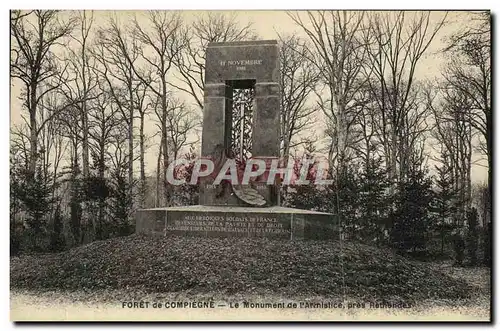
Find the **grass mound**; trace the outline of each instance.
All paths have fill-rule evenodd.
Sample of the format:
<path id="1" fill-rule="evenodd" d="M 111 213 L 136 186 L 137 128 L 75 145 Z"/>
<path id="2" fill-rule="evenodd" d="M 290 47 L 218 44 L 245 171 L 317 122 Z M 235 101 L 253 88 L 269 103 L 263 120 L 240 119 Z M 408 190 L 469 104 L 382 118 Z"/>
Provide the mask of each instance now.
<path id="1" fill-rule="evenodd" d="M 247 238 L 208 238 L 169 236 L 153 238 L 134 235 L 96 242 L 61 253 L 15 257 L 11 258 L 11 287 L 18 288 L 52 290 L 81 290 L 120 289 L 145 291 L 153 293 L 164 292 L 194 291 L 201 293 L 215 292 L 231 294 L 238 293 L 276 293 L 288 296 L 315 295 L 340 298 L 344 295 L 367 300 L 399 300 L 414 301 L 424 299 L 464 299 L 469 297 L 472 288 L 465 283 L 433 270 L 420 263 L 411 261 L 397 255 L 388 249 L 382 249 L 351 242 L 303 241 L 295 241 Z"/>

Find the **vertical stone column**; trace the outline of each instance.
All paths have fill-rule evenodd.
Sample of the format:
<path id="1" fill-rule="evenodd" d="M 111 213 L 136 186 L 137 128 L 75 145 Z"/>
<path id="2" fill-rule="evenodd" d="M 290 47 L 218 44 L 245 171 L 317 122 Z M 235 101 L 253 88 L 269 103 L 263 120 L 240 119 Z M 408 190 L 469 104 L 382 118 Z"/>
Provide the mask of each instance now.
<path id="1" fill-rule="evenodd" d="M 232 87 L 225 83 L 207 83 L 205 87 L 203 117 L 202 140 L 202 147 L 201 154 L 202 158 L 209 158 L 213 160 L 218 150 L 222 149 L 226 150 L 230 142 L 229 131 L 231 127 L 231 116 L 227 116 L 226 109 L 232 109 Z M 212 178 L 206 177 L 200 180 L 199 203 L 203 205 L 217 205 L 224 202 L 217 202 L 215 189 L 212 185 Z"/>
<path id="2" fill-rule="evenodd" d="M 279 83 L 269 82 L 262 83 L 256 82 L 255 101 L 253 136 L 252 155 L 256 157 L 277 157 L 279 154 L 280 126 L 280 102 Z"/>
<path id="3" fill-rule="evenodd" d="M 231 109 L 232 97 L 232 87 L 224 83 L 211 83 L 205 85 L 204 105 L 203 114 L 202 143 L 202 157 L 211 157 L 216 150 L 216 148 L 221 146 L 226 148 L 228 143 L 225 131 L 232 126 L 231 124 L 226 122 L 232 118 L 226 116 L 225 109 Z"/>
<path id="4" fill-rule="evenodd" d="M 270 162 L 274 158 L 279 158 L 280 130 L 280 91 L 279 84 L 274 82 L 257 82 L 255 88 L 255 103 L 253 128 L 252 157 L 266 159 L 266 163 Z M 257 190 L 272 204 L 276 203 L 278 191 L 276 185 L 266 185 L 262 183 L 257 186 Z"/>

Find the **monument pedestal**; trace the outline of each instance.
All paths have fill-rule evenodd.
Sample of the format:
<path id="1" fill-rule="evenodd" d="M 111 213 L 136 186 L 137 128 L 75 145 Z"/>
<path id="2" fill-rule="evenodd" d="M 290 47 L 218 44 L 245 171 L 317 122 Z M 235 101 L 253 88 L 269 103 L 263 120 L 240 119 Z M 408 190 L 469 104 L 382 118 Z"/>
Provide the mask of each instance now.
<path id="1" fill-rule="evenodd" d="M 136 211 L 136 233 L 150 235 L 161 235 L 174 234 L 186 236 L 221 237 L 263 237 L 289 239 L 337 239 L 339 235 L 334 215 L 326 213 L 274 206 L 261 208 L 251 207 L 244 207 L 208 206 L 196 205 L 190 206 L 144 209 Z"/>

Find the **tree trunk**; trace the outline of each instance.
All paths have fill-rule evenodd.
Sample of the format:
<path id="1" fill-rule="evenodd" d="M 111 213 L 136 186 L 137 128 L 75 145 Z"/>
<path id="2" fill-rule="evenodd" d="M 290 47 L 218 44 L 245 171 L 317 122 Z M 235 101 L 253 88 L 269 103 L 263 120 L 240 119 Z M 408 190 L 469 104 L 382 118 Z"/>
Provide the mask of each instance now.
<path id="1" fill-rule="evenodd" d="M 491 111 L 492 110 L 488 109 L 486 115 L 487 113 L 486 128 L 487 132 L 486 133 L 487 157 L 488 161 L 488 186 L 487 209 L 487 217 L 485 217 L 486 223 L 488 225 L 491 221 L 492 209 L 491 208 L 492 204 L 491 201 L 492 197 L 493 177 L 492 178 L 493 163 L 492 148 L 493 150 L 492 141 L 492 130 Z"/>
<path id="2" fill-rule="evenodd" d="M 85 180 L 89 178 L 90 171 L 89 170 L 89 150 L 88 117 L 85 98 L 86 93 L 84 93 L 84 99 L 82 105 L 82 112 L 81 116 L 82 120 L 82 126 L 83 130 L 82 135 L 82 174 L 84 181 L 84 185 L 86 185 Z M 92 235 L 90 229 L 95 227 L 95 217 L 92 217 L 92 215 L 89 204 L 84 200 L 81 207 L 81 222 L 83 225 L 81 233 L 80 243 L 84 243 L 86 239 Z"/>
<path id="3" fill-rule="evenodd" d="M 391 183 L 391 187 L 390 191 L 392 197 L 393 196 L 396 190 L 396 186 L 398 182 L 397 177 L 397 137 L 394 127 L 392 130 L 392 135 L 390 144 L 390 160 L 389 175 L 389 179 Z"/>
<path id="4" fill-rule="evenodd" d="M 163 137 L 162 141 L 163 145 L 163 162 L 162 175 L 163 179 L 164 197 L 164 202 L 166 206 L 170 206 L 170 198 L 168 184 L 167 178 L 168 158 L 168 142 L 165 124 L 163 124 L 163 133 Z"/>
<path id="5" fill-rule="evenodd" d="M 82 69 L 83 93 L 82 107 L 81 110 L 83 135 L 82 146 L 83 158 L 82 163 L 83 177 L 88 179 L 89 173 L 89 137 L 88 133 L 89 129 L 88 125 L 87 102 L 87 97 L 88 91 L 85 72 L 86 72 L 85 49 L 85 39 L 82 48 L 82 58 L 83 62 Z"/>
<path id="6" fill-rule="evenodd" d="M 83 155 L 82 162 L 82 168 L 83 176 L 84 178 L 88 178 L 89 174 L 89 150 L 88 127 L 88 118 L 85 105 L 82 108 L 82 125 L 83 129 L 82 136 L 82 151 Z"/>
<path id="7" fill-rule="evenodd" d="M 155 207 L 160 207 L 161 201 L 161 193 L 162 195 L 161 186 L 161 162 L 162 158 L 163 142 L 163 136 L 159 147 L 159 151 L 157 160 L 156 175 L 156 198 Z"/>
<path id="8" fill-rule="evenodd" d="M 170 200 L 169 189 L 167 179 L 167 170 L 169 162 L 168 159 L 168 144 L 167 121 L 167 95 L 166 78 L 162 77 L 162 93 L 161 97 L 162 107 L 162 125 L 163 147 L 163 179 L 165 204 L 168 206 L 170 205 Z"/>
<path id="9" fill-rule="evenodd" d="M 37 105 L 36 100 L 37 96 L 36 91 L 36 87 L 33 83 L 30 88 L 30 101 L 29 105 L 30 109 L 29 111 L 30 115 L 30 149 L 29 172 L 29 176 L 34 176 L 36 169 L 37 157 L 37 153 L 38 145 L 37 147 L 38 140 L 36 115 Z"/>
<path id="10" fill-rule="evenodd" d="M 78 140 L 76 136 L 72 142 L 72 151 L 71 164 L 72 168 L 71 183 L 71 189 L 72 193 L 70 205 L 70 210 L 71 228 L 74 240 L 74 245 L 79 245 L 81 242 L 81 207 L 79 197 L 77 196 L 78 192 L 78 185 L 77 181 L 79 180 L 78 175 Z"/>
<path id="11" fill-rule="evenodd" d="M 472 206 L 472 195 L 471 174 L 471 161 L 472 155 L 471 128 L 469 125 L 468 129 L 467 138 L 467 151 L 466 170 L 466 174 L 467 192 L 466 190 L 467 198 L 467 210 L 470 210 Z"/>
<path id="12" fill-rule="evenodd" d="M 144 113 L 141 113 L 140 120 L 140 133 L 139 137 L 140 141 L 140 183 L 141 181 L 140 188 L 141 186 L 140 199 L 141 199 L 140 206 L 142 208 L 144 208 L 145 204 L 147 187 L 146 186 L 145 166 L 145 162 L 144 129 Z"/>
<path id="13" fill-rule="evenodd" d="M 104 236 L 104 217 L 105 201 L 106 197 L 102 195 L 99 197 L 98 214 L 98 218 L 95 225 L 96 239 L 99 240 L 106 239 Z M 105 183 L 105 146 L 104 141 L 101 141 L 99 145 L 99 178 L 101 185 Z M 102 194 L 105 192 L 99 192 Z"/>
<path id="14" fill-rule="evenodd" d="M 133 98 L 132 83 L 130 80 L 129 85 L 129 96 L 130 100 L 129 111 L 128 139 L 129 158 L 128 167 L 129 194 L 131 198 L 133 195 L 133 187 L 134 189 L 133 180 L 133 173 L 134 151 L 133 153 L 134 145 L 133 137 L 134 121 L 134 111 Z"/>

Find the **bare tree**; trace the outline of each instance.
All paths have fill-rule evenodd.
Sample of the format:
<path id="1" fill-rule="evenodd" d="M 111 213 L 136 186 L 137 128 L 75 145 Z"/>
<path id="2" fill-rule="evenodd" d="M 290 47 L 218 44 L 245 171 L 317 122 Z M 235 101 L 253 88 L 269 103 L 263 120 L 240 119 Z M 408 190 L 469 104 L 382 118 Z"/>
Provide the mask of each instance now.
<path id="1" fill-rule="evenodd" d="M 280 86 L 282 87 L 281 96 L 281 150 L 281 156 L 287 165 L 290 149 L 304 142 L 303 140 L 295 142 L 291 140 L 305 130 L 309 128 L 313 120 L 312 115 L 318 110 L 309 98 L 313 93 L 318 80 L 318 72 L 316 66 L 308 60 L 308 45 L 298 37 L 290 35 L 286 36 L 279 35 L 280 45 L 280 69 L 281 67 Z"/>
<path id="2" fill-rule="evenodd" d="M 74 93 L 80 101 L 77 105 L 80 111 L 82 135 L 82 170 L 84 178 L 89 177 L 89 139 L 88 106 L 90 95 L 97 84 L 97 80 L 93 72 L 92 68 L 94 64 L 89 47 L 92 28 L 94 21 L 93 12 L 88 13 L 86 10 L 79 12 L 78 20 L 79 28 L 79 34 L 77 38 L 72 35 L 72 39 L 80 46 L 74 51 L 72 47 L 67 48 L 69 55 L 68 61 L 71 69 L 75 77 L 75 83 L 73 87 L 66 83 L 66 87 L 74 89 Z"/>
<path id="3" fill-rule="evenodd" d="M 307 12 L 308 23 L 303 20 L 300 14 L 288 14 L 292 19 L 307 35 L 312 44 L 308 57 L 311 63 L 315 63 L 318 71 L 323 88 L 317 90 L 318 104 L 327 119 L 329 128 L 328 132 L 331 138 L 329 158 L 333 166 L 335 158 L 338 169 L 344 169 L 348 154 L 349 145 L 352 145 L 351 128 L 355 123 L 359 110 L 359 105 L 355 97 L 362 86 L 365 79 L 361 74 L 365 63 L 366 49 L 363 44 L 362 33 L 364 12 L 330 11 L 322 11 L 317 13 Z"/>
<path id="4" fill-rule="evenodd" d="M 200 118 L 193 110 L 186 106 L 184 102 L 174 98 L 169 101 L 169 107 L 170 109 L 166 117 L 167 142 L 172 160 L 176 160 L 184 148 L 197 142 L 195 141 L 189 141 L 189 135 L 193 132 L 194 128 L 200 125 Z M 171 189 L 172 193 L 171 200 L 166 202 L 171 205 L 179 195 L 182 194 L 182 187 L 176 187 L 172 186 Z M 166 173 L 162 174 L 165 178 Z"/>
<path id="5" fill-rule="evenodd" d="M 376 136 L 382 146 L 388 172 L 389 178 L 394 184 L 399 177 L 404 176 L 408 162 L 407 158 L 414 153 L 409 146 L 416 146 L 415 140 L 419 133 L 428 129 L 425 124 L 425 109 L 416 107 L 417 93 L 415 86 L 415 73 L 419 62 L 438 32 L 445 22 L 446 14 L 435 25 L 431 24 L 431 14 L 427 12 L 415 14 L 409 18 L 405 12 L 388 13 L 374 13 L 369 18 L 370 43 L 366 47 L 370 60 L 371 74 L 375 78 L 367 80 L 372 93 L 371 98 L 374 102 L 377 110 Z M 413 136 L 413 143 L 407 141 L 408 135 L 411 130 L 417 130 Z M 420 123 L 423 127 L 415 124 Z"/>
<path id="6" fill-rule="evenodd" d="M 471 206 L 472 201 L 471 172 L 472 142 L 472 133 L 471 126 L 467 119 L 471 103 L 467 96 L 460 93 L 453 89 L 447 88 L 446 85 L 441 89 L 441 94 L 431 92 L 435 90 L 432 86 L 426 90 L 428 106 L 431 109 L 434 116 L 435 124 L 433 128 L 433 135 L 440 145 L 441 162 L 448 162 L 447 166 L 451 171 L 451 177 L 454 191 L 457 195 L 458 199 L 455 203 L 457 207 L 457 212 L 456 219 L 462 221 L 464 226 L 466 212 Z M 440 97 L 440 101 L 436 100 L 436 96 Z"/>
<path id="7" fill-rule="evenodd" d="M 352 133 L 351 134 L 353 138 L 357 138 L 353 142 L 351 146 L 356 156 L 361 159 L 362 164 L 367 165 L 378 152 L 379 146 L 375 138 L 376 133 L 374 129 L 377 118 L 377 114 L 376 107 L 373 107 L 370 102 L 370 97 L 371 93 L 367 83 L 365 86 L 359 90 L 357 95 L 355 97 L 359 106 L 359 112 L 354 124 L 351 128 Z"/>
<path id="8" fill-rule="evenodd" d="M 203 98 L 206 49 L 209 42 L 229 42 L 254 39 L 256 36 L 252 28 L 252 23 L 241 25 L 236 13 L 209 12 L 198 16 L 187 31 L 190 42 L 186 46 L 181 53 L 180 51 L 175 58 L 175 63 L 179 72 L 178 79 L 182 84 L 170 82 L 169 84 L 179 90 L 187 93 L 192 96 L 199 107 L 203 110 Z"/>
<path id="9" fill-rule="evenodd" d="M 109 28 L 98 30 L 98 36 L 95 54 L 102 67 L 101 74 L 107 83 L 109 92 L 112 96 L 127 126 L 128 148 L 128 179 L 129 183 L 134 183 L 134 170 L 133 166 L 134 158 L 134 125 L 135 111 L 140 105 L 139 114 L 143 112 L 142 108 L 144 97 L 139 90 L 143 84 L 137 77 L 134 67 L 139 56 L 137 44 L 136 40 L 130 36 L 121 28 L 117 19 L 110 18 L 109 23 Z M 143 169 L 143 158 L 144 149 L 140 153 L 141 163 L 141 169 Z M 130 194 L 133 194 L 133 186 L 130 184 Z M 142 128 L 144 116 L 140 115 Z M 141 142 L 144 138 L 143 132 L 141 132 Z"/>
<path id="10" fill-rule="evenodd" d="M 167 123 L 166 126 L 168 143 L 170 148 L 172 160 L 177 159 L 181 150 L 189 144 L 188 137 L 191 132 L 200 122 L 199 116 L 196 116 L 192 109 L 190 109 L 182 102 L 176 99 L 172 99 L 169 103 L 171 106 L 166 118 Z"/>
<path id="11" fill-rule="evenodd" d="M 58 17 L 58 11 L 48 10 L 37 10 L 26 12 L 16 10 L 11 12 L 11 60 L 10 65 L 11 77 L 20 79 L 22 81 L 26 98 L 24 105 L 29 112 L 30 148 L 28 167 L 30 173 L 34 175 L 38 154 L 38 137 L 42 123 L 37 122 L 38 105 L 45 94 L 57 87 L 57 83 L 43 91 L 39 90 L 41 84 L 52 80 L 58 73 L 53 52 L 54 46 L 58 45 L 72 32 L 74 25 L 74 20 L 61 21 Z"/>
<path id="12" fill-rule="evenodd" d="M 109 87 L 102 75 L 98 80 L 98 95 L 93 101 L 92 106 L 89 110 L 89 118 L 90 128 L 89 132 L 90 142 L 90 149 L 91 155 L 97 169 L 97 177 L 95 180 L 96 185 L 99 189 L 97 200 L 98 201 L 97 216 L 95 220 L 94 229 L 96 240 L 105 239 L 104 228 L 103 224 L 105 221 L 105 201 L 107 197 L 106 181 L 109 176 L 108 168 L 109 154 L 109 147 L 115 136 L 115 132 L 119 126 L 123 126 L 123 122 L 119 114 L 119 110 L 112 95 L 109 91 Z"/>
<path id="13" fill-rule="evenodd" d="M 140 174 L 140 207 L 143 208 L 145 204 L 145 202 L 147 191 L 147 185 L 145 165 L 145 155 L 147 146 L 146 145 L 147 138 L 145 132 L 145 124 L 146 116 L 150 107 L 145 103 L 147 94 L 147 86 L 139 81 L 134 88 L 135 102 L 135 108 L 139 114 L 139 152 Z"/>
<path id="14" fill-rule="evenodd" d="M 443 75 L 447 86 L 471 101 L 468 109 L 463 108 L 465 118 L 479 135 L 480 143 L 480 150 L 486 155 L 488 162 L 488 181 L 491 197 L 492 182 L 493 160 L 492 154 L 493 150 L 492 130 L 493 126 L 491 107 L 491 17 L 489 12 L 477 12 L 471 14 L 469 23 L 465 29 L 451 36 L 449 45 L 446 49 L 449 53 L 449 61 Z"/>
<path id="15" fill-rule="evenodd" d="M 15 153 L 15 158 L 18 164 L 23 164 L 24 168 L 28 169 L 30 152 L 30 144 L 29 146 L 30 132 L 29 127 L 24 123 L 20 125 L 14 125 L 10 131 L 11 137 L 10 141 L 11 147 Z"/>
<path id="16" fill-rule="evenodd" d="M 156 205 L 159 206 L 162 201 L 161 184 L 168 185 L 166 178 L 166 173 L 167 167 L 164 166 L 165 158 L 169 160 L 176 160 L 181 150 L 188 145 L 195 142 L 188 140 L 189 135 L 199 123 L 200 119 L 192 110 L 185 106 L 185 103 L 172 96 L 167 99 L 167 112 L 163 112 L 160 106 L 160 99 L 152 103 L 157 122 L 156 125 L 158 129 L 157 133 L 161 136 L 160 141 L 156 169 L 157 184 L 156 189 Z M 164 202 L 169 203 L 168 199 L 170 195 L 165 194 L 165 189 L 163 193 Z M 167 144 L 170 154 L 165 157 L 165 146 Z"/>
<path id="17" fill-rule="evenodd" d="M 68 141 L 64 138 L 62 125 L 65 125 L 59 120 L 59 116 L 51 116 L 54 114 L 58 114 L 62 111 L 61 108 L 64 107 L 64 101 L 59 100 L 60 93 L 53 91 L 44 95 L 40 102 L 40 110 L 39 114 L 40 118 L 39 123 L 48 123 L 41 127 L 39 143 L 40 141 L 40 153 L 44 156 L 42 160 L 42 166 L 45 172 L 46 179 L 50 167 L 53 177 L 52 187 L 54 188 L 52 195 L 53 199 L 56 195 L 55 189 L 57 188 L 56 182 L 58 178 L 60 167 L 68 146 Z M 46 122 L 46 117 L 51 118 Z"/>
<path id="18" fill-rule="evenodd" d="M 144 25 L 135 18 L 133 22 L 132 31 L 134 37 L 139 43 L 138 48 L 139 58 L 151 69 L 146 72 L 141 72 L 140 69 L 133 65 L 134 61 L 128 54 L 126 58 L 132 66 L 133 71 L 141 82 L 146 85 L 153 94 L 161 109 L 162 116 L 168 115 L 168 97 L 169 93 L 168 84 L 168 74 L 175 64 L 175 60 L 188 45 L 187 33 L 183 27 L 181 18 L 178 12 L 170 12 L 150 11 L 148 14 L 149 24 Z M 168 166 L 168 145 L 166 139 L 162 139 L 163 149 L 163 165 L 165 173 Z M 165 179 L 165 194 L 168 202 L 168 186 Z"/>

